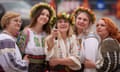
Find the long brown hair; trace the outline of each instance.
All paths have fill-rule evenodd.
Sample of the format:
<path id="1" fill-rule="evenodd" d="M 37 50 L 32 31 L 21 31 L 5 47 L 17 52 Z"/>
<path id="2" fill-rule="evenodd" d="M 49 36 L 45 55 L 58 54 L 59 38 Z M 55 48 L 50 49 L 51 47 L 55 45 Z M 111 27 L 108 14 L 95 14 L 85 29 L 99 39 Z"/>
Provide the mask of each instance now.
<path id="1" fill-rule="evenodd" d="M 37 19 L 43 10 L 46 9 L 48 10 L 50 14 L 48 22 L 44 25 L 43 26 L 42 30 L 49 34 L 50 34 L 51 30 L 49 22 L 51 18 L 52 14 L 51 10 L 48 9 L 50 8 L 44 7 L 40 7 L 39 9 L 34 16 L 34 17 L 31 18 L 31 25 L 30 23 L 29 27 L 34 27 L 36 25 Z"/>
<path id="2" fill-rule="evenodd" d="M 117 26 L 111 19 L 107 17 L 104 17 L 100 20 L 103 20 L 107 26 L 107 31 L 108 29 L 109 34 L 112 38 L 117 39 L 119 42 L 120 44 L 120 32 Z"/>

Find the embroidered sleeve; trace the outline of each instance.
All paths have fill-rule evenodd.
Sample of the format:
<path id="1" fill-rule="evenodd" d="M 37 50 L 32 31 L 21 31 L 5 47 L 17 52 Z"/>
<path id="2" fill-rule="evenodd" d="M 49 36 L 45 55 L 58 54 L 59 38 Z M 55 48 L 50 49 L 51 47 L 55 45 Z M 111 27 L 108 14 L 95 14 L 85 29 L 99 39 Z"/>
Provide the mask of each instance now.
<path id="1" fill-rule="evenodd" d="M 77 42 L 75 37 L 72 37 L 70 41 L 71 42 L 70 47 L 70 54 L 69 58 L 76 64 L 72 66 L 70 66 L 68 67 L 74 70 L 77 70 L 81 68 L 80 58 L 79 57 L 77 53 Z"/>
<path id="2" fill-rule="evenodd" d="M 25 52 L 26 43 L 27 37 L 27 33 L 26 35 L 23 31 L 21 32 L 20 32 L 19 36 L 18 36 L 16 44 L 17 44 L 18 48 L 20 48 L 20 51 L 22 55 L 23 56 Z"/>
<path id="3" fill-rule="evenodd" d="M 11 70 L 9 72 L 14 72 L 15 71 L 22 72 L 26 72 L 27 70 L 28 63 L 26 61 L 22 60 L 18 57 L 17 56 L 16 52 L 14 51 L 16 51 L 15 48 L 15 42 L 14 42 L 11 40 L 5 39 L 7 40 L 4 40 L 0 41 L 0 63 L 5 71 L 8 72 L 8 71 L 6 70 Z"/>
<path id="4" fill-rule="evenodd" d="M 48 41 L 49 37 L 50 36 L 46 37 L 45 42 L 45 49 L 46 59 L 48 60 L 53 56 L 55 51 L 54 52 L 54 48 L 53 50 L 54 46 L 53 47 L 50 51 L 48 51 Z"/>

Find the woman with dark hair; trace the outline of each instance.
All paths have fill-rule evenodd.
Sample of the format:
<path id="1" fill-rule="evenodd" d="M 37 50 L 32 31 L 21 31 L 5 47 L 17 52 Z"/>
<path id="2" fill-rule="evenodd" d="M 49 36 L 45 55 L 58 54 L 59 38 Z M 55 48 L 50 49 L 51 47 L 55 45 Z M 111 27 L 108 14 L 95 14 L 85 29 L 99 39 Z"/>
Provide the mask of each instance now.
<path id="1" fill-rule="evenodd" d="M 29 26 L 24 29 L 22 35 L 19 35 L 21 36 L 17 39 L 19 39 L 17 43 L 20 48 L 21 48 L 21 52 L 28 55 L 29 61 L 30 61 L 29 68 L 29 72 L 44 72 L 45 68 L 45 60 L 46 56 L 45 55 L 44 44 L 44 40 L 47 35 L 50 34 L 51 31 L 50 26 L 50 22 L 55 13 L 54 10 L 49 4 L 45 3 L 39 3 L 35 5 L 34 5 L 31 10 L 31 22 Z"/>
<path id="2" fill-rule="evenodd" d="M 120 61 L 119 63 L 120 55 L 119 57 L 120 53 L 120 44 L 119 46 L 120 42 L 120 32 L 117 27 L 115 23 L 109 18 L 108 17 L 104 17 L 102 18 L 97 22 L 96 26 L 96 30 L 101 39 L 100 48 L 99 47 L 100 51 L 101 57 L 98 61 L 98 62 L 96 66 L 98 70 L 98 72 L 120 72 L 116 70 L 120 69 L 119 67 Z"/>

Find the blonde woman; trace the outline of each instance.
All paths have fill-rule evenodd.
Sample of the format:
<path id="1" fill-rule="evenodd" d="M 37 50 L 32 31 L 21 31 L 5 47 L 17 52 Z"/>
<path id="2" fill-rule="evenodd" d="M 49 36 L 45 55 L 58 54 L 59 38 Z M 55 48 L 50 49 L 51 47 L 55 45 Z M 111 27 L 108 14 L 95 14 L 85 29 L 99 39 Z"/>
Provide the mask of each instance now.
<path id="1" fill-rule="evenodd" d="M 22 56 L 21 56 L 18 46 L 16 44 L 16 37 L 20 29 L 22 23 L 21 19 L 20 14 L 19 14 L 15 12 L 7 12 L 6 14 L 5 12 L 5 16 L 4 14 L 1 20 L 1 25 L 3 29 L 2 33 L 0 35 L 0 64 L 1 68 L 0 67 L 0 72 L 28 72 L 28 61 L 26 57 L 23 58 L 25 60 L 22 60 Z M 4 69 L 1 69 L 2 67 Z"/>
<path id="2" fill-rule="evenodd" d="M 57 29 L 53 29 L 52 33 L 47 37 L 45 42 L 46 46 L 45 44 L 46 48 L 45 46 L 46 49 L 47 59 L 49 62 L 50 66 L 50 70 L 52 70 L 56 72 L 68 72 L 68 71 L 72 72 L 72 71 L 80 69 L 81 66 L 79 57 L 78 57 L 76 52 L 77 50 L 77 46 L 75 37 L 72 32 L 71 23 L 70 16 L 66 13 L 59 13 L 57 16 L 57 21 L 56 25 Z M 57 40 L 56 38 L 57 36 Z"/>
<path id="3" fill-rule="evenodd" d="M 92 62 L 94 67 L 95 62 L 96 64 L 97 58 L 98 48 L 99 40 L 96 34 L 90 30 L 92 25 L 94 24 L 95 20 L 95 15 L 93 11 L 88 8 L 83 7 L 79 7 L 74 11 L 73 15 L 72 20 L 73 18 L 74 27 L 74 31 L 77 37 L 77 43 L 78 47 L 77 51 L 78 49 L 78 54 L 81 60 L 82 66 L 81 70 L 78 71 L 85 72 L 96 72 L 96 68 L 92 68 L 92 66 L 91 62 Z"/>

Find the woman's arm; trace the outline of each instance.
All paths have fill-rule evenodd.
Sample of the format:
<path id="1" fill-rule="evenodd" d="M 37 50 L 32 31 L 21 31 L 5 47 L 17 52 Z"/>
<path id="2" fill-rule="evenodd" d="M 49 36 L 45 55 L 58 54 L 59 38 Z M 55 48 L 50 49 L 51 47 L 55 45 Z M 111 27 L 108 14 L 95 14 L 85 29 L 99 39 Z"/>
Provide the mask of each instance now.
<path id="1" fill-rule="evenodd" d="M 7 70 L 11 69 L 12 71 L 16 71 L 21 72 L 19 71 L 23 72 L 27 72 L 28 66 L 28 62 L 24 60 L 23 60 L 19 57 L 17 57 L 15 46 L 15 42 L 11 41 L 13 40 L 8 39 L 6 40 L 0 41 L 0 49 L 1 47 L 0 52 L 1 52 L 0 55 L 1 53 L 0 57 L 0 61 L 2 61 L 1 64 L 5 71 L 6 70 L 9 69 Z M 9 68 L 6 68 L 7 67 Z"/>

